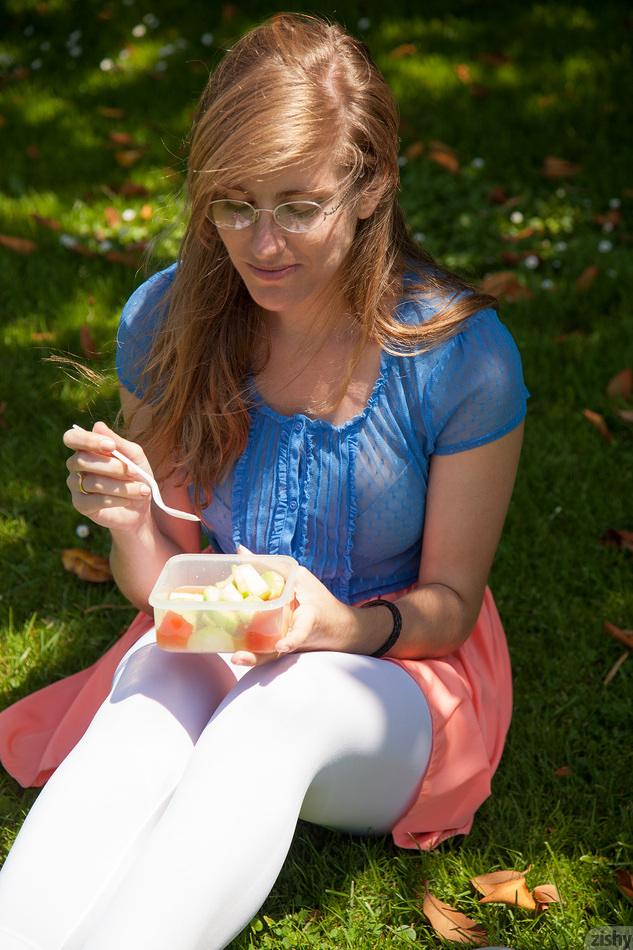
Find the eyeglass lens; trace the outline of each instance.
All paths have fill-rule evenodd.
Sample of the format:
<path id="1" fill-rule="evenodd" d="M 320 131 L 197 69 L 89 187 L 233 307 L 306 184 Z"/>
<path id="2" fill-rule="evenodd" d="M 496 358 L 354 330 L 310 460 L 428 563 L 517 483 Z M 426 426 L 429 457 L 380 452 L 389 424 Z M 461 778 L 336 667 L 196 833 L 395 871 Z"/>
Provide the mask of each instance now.
<path id="1" fill-rule="evenodd" d="M 296 232 L 305 231 L 314 226 L 320 219 L 323 212 L 318 204 L 306 201 L 280 204 L 274 211 L 274 218 L 279 225 L 287 230 Z M 248 203 L 223 199 L 213 202 L 210 209 L 213 222 L 219 227 L 234 229 L 242 229 L 250 226 L 256 221 L 257 211 Z"/>

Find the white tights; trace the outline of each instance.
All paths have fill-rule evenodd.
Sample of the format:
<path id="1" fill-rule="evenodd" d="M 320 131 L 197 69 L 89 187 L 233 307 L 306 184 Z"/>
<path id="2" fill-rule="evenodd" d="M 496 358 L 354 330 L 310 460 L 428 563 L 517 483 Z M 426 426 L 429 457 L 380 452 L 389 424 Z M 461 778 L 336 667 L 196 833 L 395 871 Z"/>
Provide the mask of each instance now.
<path id="1" fill-rule="evenodd" d="M 0 874 L 0 947 L 5 950 L 217 950 L 227 946 L 256 914 L 273 888 L 291 844 L 298 819 L 354 834 L 386 834 L 414 801 L 427 765 L 431 744 L 431 720 L 425 697 L 407 672 L 393 663 L 363 655 L 322 651 L 289 655 L 257 668 L 235 667 L 227 654 L 173 654 L 156 647 L 154 626 L 121 658 L 110 692 L 85 733 L 39 793 L 20 830 Z"/>

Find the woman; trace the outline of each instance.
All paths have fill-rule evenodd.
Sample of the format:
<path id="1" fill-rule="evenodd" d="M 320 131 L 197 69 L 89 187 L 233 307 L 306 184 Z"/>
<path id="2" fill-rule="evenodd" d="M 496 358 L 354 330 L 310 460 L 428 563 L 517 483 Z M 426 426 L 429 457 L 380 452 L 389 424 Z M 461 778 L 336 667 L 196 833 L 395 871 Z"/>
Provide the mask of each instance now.
<path id="1" fill-rule="evenodd" d="M 126 303 L 119 328 L 117 359 L 125 437 L 98 421 L 91 432 L 67 431 L 69 487 L 75 509 L 112 532 L 111 566 L 119 588 L 141 612 L 125 635 L 113 678 L 70 718 L 55 755 L 38 759 L 35 773 L 46 783 L 16 838 L 0 878 L 0 931 L 3 948 L 114 950 L 226 947 L 266 900 L 288 852 L 298 818 L 354 834 L 391 834 L 398 846 L 430 848 L 452 835 L 468 833 L 499 761 L 511 715 L 511 674 L 505 635 L 487 581 L 511 497 L 521 449 L 527 393 L 517 347 L 489 297 L 438 265 L 410 239 L 398 203 L 398 115 L 394 99 L 364 45 L 334 24 L 307 15 L 279 14 L 241 38 L 212 74 L 194 119 L 190 146 L 186 230 L 177 262 L 143 282 Z M 179 655 L 159 650 L 147 597 L 165 561 L 175 553 L 200 551 L 200 530 L 153 507 L 143 485 L 110 453 L 115 446 L 156 476 L 167 504 L 199 513 L 214 550 L 291 554 L 301 563 L 292 626 L 270 654 Z M 27 731 L 35 702 L 4 722 L 3 761 L 11 759 L 7 729 Z M 73 700 L 56 694 L 51 716 L 63 726 Z"/>

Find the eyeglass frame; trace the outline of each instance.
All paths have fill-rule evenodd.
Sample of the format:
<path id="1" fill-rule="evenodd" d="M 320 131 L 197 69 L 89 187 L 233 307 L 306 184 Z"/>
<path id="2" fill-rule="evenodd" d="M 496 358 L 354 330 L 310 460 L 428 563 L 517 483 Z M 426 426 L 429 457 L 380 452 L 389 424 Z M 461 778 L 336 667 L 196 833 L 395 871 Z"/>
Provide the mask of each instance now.
<path id="1" fill-rule="evenodd" d="M 323 210 L 323 203 L 317 202 L 305 199 L 300 199 L 297 201 L 290 201 L 282 202 L 273 209 L 259 208 L 254 207 L 251 203 L 240 199 L 231 199 L 227 198 L 215 199 L 209 203 L 208 208 L 215 204 L 228 201 L 237 204 L 243 204 L 248 206 L 256 215 L 253 221 L 242 228 L 234 228 L 218 225 L 211 217 L 210 220 L 213 225 L 221 230 L 230 230 L 235 231 L 246 230 L 254 225 L 258 222 L 260 212 L 267 211 L 272 213 L 275 224 L 288 233 L 295 234 L 307 233 L 320 225 L 326 217 L 338 211 L 345 200 L 344 196 L 336 207 L 328 211 Z M 321 209 L 324 217 L 316 225 L 303 231 L 293 231 L 279 223 L 275 215 L 279 208 L 289 204 L 299 204 L 297 203 L 310 204 Z M 324 204 L 327 204 L 336 194 L 327 199 Z M 350 189 L 344 189 L 344 195 Z"/>

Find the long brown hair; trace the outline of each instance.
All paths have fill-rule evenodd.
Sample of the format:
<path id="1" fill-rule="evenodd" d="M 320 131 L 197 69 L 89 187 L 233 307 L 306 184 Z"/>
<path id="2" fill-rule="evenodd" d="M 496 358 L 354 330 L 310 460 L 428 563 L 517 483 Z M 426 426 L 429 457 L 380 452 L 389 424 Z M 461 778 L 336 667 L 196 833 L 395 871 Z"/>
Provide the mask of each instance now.
<path id="1" fill-rule="evenodd" d="M 245 34 L 226 54 L 210 77 L 197 106 L 190 131 L 185 202 L 185 228 L 173 281 L 160 302 L 165 314 L 142 371 L 145 392 L 140 404 L 152 404 L 152 424 L 134 436 L 150 454 L 174 465 L 194 487 L 194 502 L 198 515 L 210 499 L 209 489 L 220 481 L 245 448 L 248 437 L 251 396 L 246 384 L 247 374 L 260 372 L 271 353 L 266 324 L 207 216 L 208 202 L 243 176 L 266 175 L 328 154 L 346 175 L 345 182 L 356 195 L 369 188 L 380 200 L 369 218 L 360 220 L 339 278 L 359 338 L 338 394 L 311 411 L 323 415 L 340 404 L 367 341 L 375 341 L 391 354 L 417 355 L 454 335 L 469 315 L 498 301 L 439 264 L 410 237 L 399 203 L 399 107 L 366 46 L 336 23 L 307 14 L 280 13 Z M 441 303 L 431 320 L 410 326 L 397 320 L 389 302 L 403 296 L 408 298 L 432 297 Z M 403 272 L 411 271 L 420 279 L 403 286 Z M 255 354 L 264 339 L 266 352 L 255 366 Z"/>

